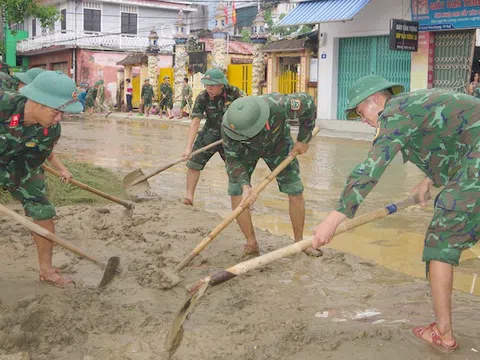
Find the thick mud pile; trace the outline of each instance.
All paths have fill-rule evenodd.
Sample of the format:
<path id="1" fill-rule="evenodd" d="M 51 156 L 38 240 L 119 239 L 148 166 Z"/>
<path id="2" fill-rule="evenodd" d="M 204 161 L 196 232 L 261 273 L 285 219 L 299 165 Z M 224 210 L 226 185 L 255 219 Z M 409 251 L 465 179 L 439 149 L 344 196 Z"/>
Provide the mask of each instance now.
<path id="1" fill-rule="evenodd" d="M 132 360 L 165 359 L 164 340 L 175 314 L 187 296 L 184 286 L 212 273 L 241 261 L 239 256 L 243 247 L 243 238 L 236 224 L 232 224 L 182 272 L 183 281 L 179 284 L 172 271 L 175 264 L 221 221 L 220 216 L 176 203 L 155 199 L 137 204 L 133 217 L 128 217 L 121 206 L 73 206 L 58 208 L 57 235 L 103 260 L 111 256 L 120 256 L 122 271 L 101 293 L 96 288 L 103 272 L 97 266 L 60 248 L 55 247 L 54 264 L 75 280 L 77 287 L 63 290 L 38 282 L 36 252 L 29 232 L 9 219 L 0 216 L 0 359 L 22 352 L 27 353 L 32 360 Z M 427 283 L 380 267 L 350 255 L 327 249 L 323 258 L 313 259 L 302 254 L 272 264 L 209 290 L 185 323 L 184 339 L 173 359 L 377 359 L 442 359 L 440 355 L 426 345 L 416 342 L 410 334 L 411 327 L 428 323 L 434 318 Z M 454 298 L 454 320 L 461 349 L 452 359 L 472 359 L 479 356 L 480 346 L 480 298 L 456 292 Z M 291 244 L 291 239 L 257 231 L 259 242 L 264 252 Z"/>

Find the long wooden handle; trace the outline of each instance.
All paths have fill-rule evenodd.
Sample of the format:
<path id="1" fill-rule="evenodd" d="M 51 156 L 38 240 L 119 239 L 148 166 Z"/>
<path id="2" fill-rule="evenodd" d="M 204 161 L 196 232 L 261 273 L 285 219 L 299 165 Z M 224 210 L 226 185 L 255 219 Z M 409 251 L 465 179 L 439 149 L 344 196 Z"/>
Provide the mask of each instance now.
<path id="1" fill-rule="evenodd" d="M 74 179 L 70 179 L 69 183 L 71 183 L 76 186 L 82 189 L 90 192 L 109 200 L 122 205 L 128 209 L 134 209 L 134 204 L 130 202 L 123 200 L 94 188 L 87 185 Z M 57 177 L 61 178 L 62 177 L 60 173 L 54 169 L 44 164 L 42 166 L 44 170 L 52 174 Z"/>
<path id="2" fill-rule="evenodd" d="M 224 229 L 246 209 L 249 205 L 249 200 L 252 196 L 256 196 L 282 171 L 296 158 L 297 154 L 293 154 L 287 156 L 258 186 L 253 189 L 252 194 L 248 197 L 244 203 L 240 205 L 228 216 L 206 237 L 182 260 L 177 265 L 174 270 L 179 272 L 186 266 Z M 320 130 L 318 127 L 315 127 L 312 133 L 312 139 L 317 135 Z"/>
<path id="3" fill-rule="evenodd" d="M 57 244 L 86 259 L 91 261 L 99 266 L 103 269 L 106 265 L 104 263 L 93 257 L 88 255 L 82 250 L 71 244 L 57 237 L 56 235 L 22 216 L 2 205 L 0 205 L 0 211 L 6 215 L 12 218 L 16 221 L 30 230 L 45 238 L 53 243 Z"/>
<path id="4" fill-rule="evenodd" d="M 311 246 L 313 237 L 309 238 L 252 259 L 241 263 L 200 280 L 186 287 L 189 292 L 195 292 L 203 283 L 208 282 L 210 286 L 215 286 L 247 272 L 282 258 L 287 257 L 300 252 Z M 418 195 L 414 195 L 380 209 L 368 213 L 340 224 L 336 229 L 335 236 L 365 224 L 382 218 L 401 210 L 416 204 L 420 202 Z M 430 199 L 429 193 L 427 198 Z"/>
<path id="5" fill-rule="evenodd" d="M 133 182 L 133 183 L 129 185 L 132 186 L 144 181 L 156 175 L 161 172 L 162 172 L 179 163 L 184 162 L 194 156 L 202 152 L 219 145 L 223 143 L 223 140 L 219 140 L 210 144 L 191 153 L 188 159 L 182 158 L 178 159 L 173 162 L 156 169 L 156 170 L 151 173 L 141 177 Z"/>

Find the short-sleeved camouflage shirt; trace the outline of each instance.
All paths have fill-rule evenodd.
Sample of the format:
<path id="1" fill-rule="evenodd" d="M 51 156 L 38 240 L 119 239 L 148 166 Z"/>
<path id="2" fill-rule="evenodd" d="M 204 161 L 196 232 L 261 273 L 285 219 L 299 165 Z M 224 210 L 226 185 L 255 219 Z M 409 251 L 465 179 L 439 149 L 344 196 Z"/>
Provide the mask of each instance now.
<path id="1" fill-rule="evenodd" d="M 192 118 L 200 118 L 206 117 L 205 129 L 206 127 L 220 134 L 220 130 L 223 116 L 231 103 L 236 99 L 242 97 L 240 91 L 237 87 L 226 84 L 221 94 L 212 99 L 208 94 L 206 90 L 203 91 L 197 96 L 192 113 Z"/>
<path id="2" fill-rule="evenodd" d="M 378 121 L 379 126 L 367 159 L 356 167 L 346 181 L 346 185 L 341 196 L 337 210 L 352 218 L 362 201 L 378 182 L 381 176 L 398 152 L 402 153 L 404 162 L 410 161 L 429 177 L 437 187 L 446 186 L 437 203 L 447 210 L 471 211 L 480 211 L 479 192 L 480 194 L 480 99 L 465 94 L 433 89 L 400 94 L 388 101 Z"/>
<path id="3" fill-rule="evenodd" d="M 40 167 L 51 153 L 61 134 L 61 128 L 60 124 L 51 127 L 47 129 L 40 125 L 24 126 L 24 110 L 27 99 L 23 96 L 14 92 L 0 91 L 0 185 L 6 186 L 13 183 L 17 183 L 20 178 L 35 170 Z"/>
<path id="4" fill-rule="evenodd" d="M 222 131 L 223 145 L 225 151 L 226 161 L 226 167 L 229 178 L 235 178 L 238 183 L 242 184 L 249 184 L 249 172 L 245 163 L 257 158 L 271 158 L 284 153 L 285 147 L 288 147 L 290 136 L 290 128 L 285 120 L 292 119 L 299 119 L 299 132 L 297 137 L 297 141 L 306 143 L 310 141 L 315 124 L 316 110 L 313 97 L 305 93 L 295 93 L 287 95 L 276 93 L 259 96 L 269 105 L 270 111 L 270 115 L 265 127 L 254 137 L 250 139 L 242 141 L 233 140 Z"/>

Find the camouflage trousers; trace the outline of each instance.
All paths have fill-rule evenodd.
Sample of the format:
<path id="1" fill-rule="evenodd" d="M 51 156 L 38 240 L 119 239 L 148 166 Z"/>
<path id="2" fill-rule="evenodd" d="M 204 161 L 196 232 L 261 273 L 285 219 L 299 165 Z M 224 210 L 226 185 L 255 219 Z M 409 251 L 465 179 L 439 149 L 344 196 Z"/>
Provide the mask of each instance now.
<path id="1" fill-rule="evenodd" d="M 183 99 L 180 106 L 180 110 L 182 111 L 185 107 L 187 104 L 188 103 L 189 107 L 188 111 L 191 112 L 192 106 L 193 106 L 193 102 L 192 99 L 188 99 L 188 101 L 187 103 L 187 100 Z"/>
<path id="2" fill-rule="evenodd" d="M 152 107 L 153 99 L 151 96 L 145 96 L 143 99 L 143 106 L 146 107 L 150 107 L 148 108 Z"/>
<path id="3" fill-rule="evenodd" d="M 160 102 L 159 106 L 160 110 L 169 109 L 173 109 L 173 101 L 172 97 L 163 97 Z"/>
<path id="4" fill-rule="evenodd" d="M 192 157 L 186 164 L 188 168 L 201 171 L 212 157 L 218 152 L 222 159 L 225 161 L 225 157 L 224 150 L 222 144 L 214 147 Z M 209 127 L 204 127 L 198 134 L 194 143 L 192 151 L 195 151 L 212 143 L 221 139 L 221 135 L 219 130 L 213 129 Z"/>
<path id="5" fill-rule="evenodd" d="M 304 188 L 300 175 L 300 166 L 297 158 L 295 158 L 276 178 L 280 193 L 281 192 L 291 196 L 302 195 Z M 248 172 L 249 182 L 259 159 L 262 158 L 272 172 L 281 162 L 285 160 L 292 149 L 294 144 L 292 137 L 288 134 L 285 139 L 285 145 L 280 153 L 274 153 L 267 157 L 250 157 L 247 159 L 241 160 Z M 228 194 L 231 196 L 241 196 L 243 192 L 242 186 L 238 183 L 236 183 L 234 178 L 229 177 Z"/>
<path id="6" fill-rule="evenodd" d="M 458 266 L 461 253 L 476 244 L 480 238 L 480 135 L 477 135 L 477 141 L 472 144 L 465 155 L 461 158 L 459 170 L 452 176 L 449 182 L 435 200 L 435 212 L 426 235 L 423 259 L 427 264 L 432 260 L 436 260 Z"/>
<path id="7" fill-rule="evenodd" d="M 8 167 L 5 169 L 0 168 L 0 186 L 4 187 L 9 191 L 13 198 L 21 202 L 24 208 L 26 216 L 33 218 L 35 220 L 45 220 L 52 219 L 56 213 L 55 208 L 49 201 L 46 196 L 45 177 L 43 169 L 41 167 L 31 171 L 22 176 L 15 176 L 16 171 L 9 171 Z"/>

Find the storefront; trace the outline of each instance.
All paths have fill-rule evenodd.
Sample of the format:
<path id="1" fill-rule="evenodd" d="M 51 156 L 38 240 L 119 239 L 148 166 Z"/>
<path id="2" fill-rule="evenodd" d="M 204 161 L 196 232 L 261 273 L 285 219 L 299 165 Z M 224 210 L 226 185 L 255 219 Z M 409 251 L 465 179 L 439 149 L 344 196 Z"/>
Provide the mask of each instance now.
<path id="1" fill-rule="evenodd" d="M 426 83 L 419 83 L 419 87 L 434 87 L 463 92 L 471 81 L 472 73 L 479 71 L 478 55 L 478 49 L 475 45 L 475 29 L 480 27 L 480 3 L 476 1 L 412 0 L 411 8 L 413 20 L 419 21 L 421 31 L 423 31 L 422 39 L 428 38 L 428 44 L 423 43 L 424 48 L 429 46 L 428 58 L 414 54 L 412 58 L 415 64 L 421 66 L 422 62 L 429 61 L 430 78 L 426 78 Z"/>

